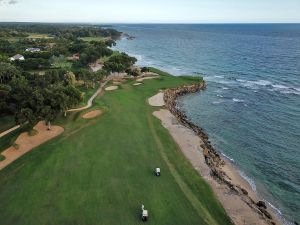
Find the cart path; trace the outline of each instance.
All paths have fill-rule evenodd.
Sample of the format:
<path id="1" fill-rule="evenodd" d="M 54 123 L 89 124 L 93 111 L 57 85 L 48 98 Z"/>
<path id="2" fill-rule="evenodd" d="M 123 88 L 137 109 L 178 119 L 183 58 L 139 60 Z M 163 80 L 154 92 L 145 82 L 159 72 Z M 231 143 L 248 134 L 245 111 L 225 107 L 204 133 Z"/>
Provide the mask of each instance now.
<path id="1" fill-rule="evenodd" d="M 20 125 L 17 125 L 1 133 L 0 134 L 0 138 L 16 130 L 16 129 L 20 128 Z"/>
<path id="2" fill-rule="evenodd" d="M 67 112 L 76 112 L 84 110 L 89 108 L 92 107 L 93 103 L 93 100 L 103 91 L 103 87 L 107 84 L 110 79 L 108 79 L 103 83 L 102 83 L 100 87 L 97 90 L 91 97 L 88 101 L 87 105 L 79 108 L 76 108 L 67 110 Z M 20 125 L 17 125 L 1 133 L 0 134 L 0 138 L 1 138 L 6 135 L 20 128 Z"/>
<path id="3" fill-rule="evenodd" d="M 102 83 L 100 87 L 97 90 L 91 97 L 88 101 L 87 105 L 79 108 L 76 108 L 67 110 L 67 112 L 76 112 L 84 110 L 89 108 L 92 107 L 93 103 L 93 100 L 103 91 L 103 87 L 107 84 L 110 79 L 108 79 L 103 83 Z"/>

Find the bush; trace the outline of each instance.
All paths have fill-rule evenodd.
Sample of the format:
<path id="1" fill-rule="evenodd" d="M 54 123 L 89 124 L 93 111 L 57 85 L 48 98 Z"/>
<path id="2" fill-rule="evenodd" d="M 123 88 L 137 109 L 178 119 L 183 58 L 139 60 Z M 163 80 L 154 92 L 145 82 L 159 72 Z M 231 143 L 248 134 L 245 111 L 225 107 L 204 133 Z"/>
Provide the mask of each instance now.
<path id="1" fill-rule="evenodd" d="M 28 135 L 30 136 L 34 136 L 38 134 L 38 131 L 34 129 L 30 129 L 32 130 L 28 131 Z"/>
<path id="2" fill-rule="evenodd" d="M 0 161 L 4 161 L 6 159 L 5 156 L 4 156 L 0 154 Z"/>
<path id="3" fill-rule="evenodd" d="M 11 146 L 14 147 L 17 151 L 19 149 L 19 145 L 15 143 Z"/>
<path id="4" fill-rule="evenodd" d="M 150 69 L 147 67 L 142 67 L 141 70 L 142 74 L 144 72 L 150 72 Z"/>

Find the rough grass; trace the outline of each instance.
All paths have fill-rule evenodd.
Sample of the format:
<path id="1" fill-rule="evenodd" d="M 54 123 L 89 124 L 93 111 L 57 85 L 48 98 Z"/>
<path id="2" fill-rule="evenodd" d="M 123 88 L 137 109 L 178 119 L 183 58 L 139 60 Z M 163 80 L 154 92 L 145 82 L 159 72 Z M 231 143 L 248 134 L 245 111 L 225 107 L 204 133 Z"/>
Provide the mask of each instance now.
<path id="1" fill-rule="evenodd" d="M 33 33 L 28 33 L 28 37 L 26 38 L 35 39 L 49 39 L 54 37 L 51 37 L 51 36 L 47 34 Z"/>
<path id="2" fill-rule="evenodd" d="M 106 38 L 102 37 L 84 37 L 80 39 L 87 42 L 96 41 L 105 41 Z"/>
<path id="3" fill-rule="evenodd" d="M 0 119 L 0 133 L 5 131 L 15 126 L 15 121 L 14 116 L 1 116 Z"/>
<path id="4" fill-rule="evenodd" d="M 105 114 L 99 118 L 87 121 L 80 118 L 80 113 L 72 113 L 65 119 L 60 117 L 56 123 L 64 125 L 65 131 L 63 135 L 39 147 L 0 172 L 0 207 L 1 217 L 0 224 L 30 225 L 41 224 L 92 224 L 115 225 L 134 225 L 143 224 L 140 219 L 140 208 L 142 203 L 149 210 L 150 219 L 146 224 L 165 225 L 199 225 L 203 224 L 212 225 L 216 224 L 223 225 L 231 224 L 223 208 L 215 198 L 206 182 L 202 179 L 185 158 L 167 131 L 152 114 L 155 108 L 147 105 L 146 99 L 156 94 L 159 89 L 176 86 L 198 81 L 194 78 L 179 78 L 163 76 L 164 78 L 144 81 L 144 85 L 134 87 L 131 82 L 123 84 L 121 89 L 106 93 L 101 98 L 97 98 L 95 106 L 105 110 Z M 160 167 L 162 171 L 162 177 L 153 176 L 155 167 Z"/>

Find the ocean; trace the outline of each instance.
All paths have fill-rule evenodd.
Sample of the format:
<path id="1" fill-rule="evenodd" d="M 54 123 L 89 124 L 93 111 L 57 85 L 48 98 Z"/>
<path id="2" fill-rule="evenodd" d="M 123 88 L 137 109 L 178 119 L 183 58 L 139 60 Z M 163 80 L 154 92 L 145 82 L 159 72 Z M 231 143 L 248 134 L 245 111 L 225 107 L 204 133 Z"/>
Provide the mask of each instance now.
<path id="1" fill-rule="evenodd" d="M 117 42 L 116 50 L 124 51 L 137 58 L 139 65 L 157 67 L 174 75 L 186 75 L 203 76 L 207 83 L 207 89 L 202 92 L 182 97 L 179 101 L 179 106 L 194 123 L 205 129 L 216 149 L 235 164 L 244 178 L 250 183 L 252 188 L 276 211 L 286 224 L 296 221 L 300 224 L 300 24 L 237 24 L 219 25 L 215 24 L 199 25 L 156 25 L 120 24 L 113 27 L 136 38 L 132 40 L 123 39 Z"/>

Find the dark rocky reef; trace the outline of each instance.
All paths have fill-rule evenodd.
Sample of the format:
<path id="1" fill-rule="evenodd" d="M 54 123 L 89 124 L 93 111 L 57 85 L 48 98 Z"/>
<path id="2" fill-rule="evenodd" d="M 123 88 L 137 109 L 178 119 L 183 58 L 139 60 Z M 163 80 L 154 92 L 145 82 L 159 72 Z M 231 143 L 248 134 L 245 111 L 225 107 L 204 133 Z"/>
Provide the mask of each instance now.
<path id="1" fill-rule="evenodd" d="M 225 162 L 211 144 L 208 136 L 203 129 L 197 126 L 190 121 L 187 117 L 184 112 L 180 111 L 177 106 L 177 98 L 184 95 L 191 93 L 195 93 L 205 89 L 206 85 L 204 80 L 199 83 L 187 86 L 183 86 L 175 88 L 165 90 L 164 95 L 164 99 L 166 106 L 170 112 L 174 115 L 181 124 L 190 129 L 194 131 L 194 133 L 202 139 L 203 143 L 201 146 L 206 163 L 209 167 L 211 171 L 211 176 L 216 180 L 221 183 L 225 184 L 231 189 L 233 193 L 240 196 L 243 201 L 247 203 L 250 207 L 266 220 L 268 223 L 273 225 L 276 224 L 273 220 L 271 214 L 267 211 L 267 207 L 264 201 L 260 201 L 256 202 L 248 195 L 248 191 L 241 187 L 232 183 L 231 180 L 222 169 L 222 165 L 226 164 Z"/>

